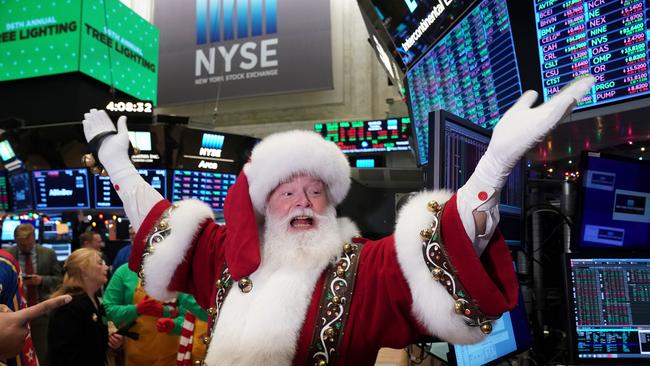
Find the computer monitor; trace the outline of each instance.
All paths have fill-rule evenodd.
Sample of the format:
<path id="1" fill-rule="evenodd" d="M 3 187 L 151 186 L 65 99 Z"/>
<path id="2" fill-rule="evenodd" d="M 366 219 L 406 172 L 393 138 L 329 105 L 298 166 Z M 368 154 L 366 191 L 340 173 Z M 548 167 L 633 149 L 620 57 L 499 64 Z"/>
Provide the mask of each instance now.
<path id="1" fill-rule="evenodd" d="M 15 153 L 9 141 L 7 140 L 3 140 L 1 141 L 0 142 L 0 159 L 3 163 L 12 160 L 16 157 Z"/>
<path id="2" fill-rule="evenodd" d="M 493 127 L 499 119 L 521 94 L 521 86 L 506 1 L 497 0 L 483 0 L 462 19 L 417 62 L 407 73 L 408 104 L 412 121 L 412 131 L 415 145 L 416 161 L 420 166 L 428 163 L 429 113 L 437 109 L 445 109 L 474 123 L 489 128 Z"/>
<path id="3" fill-rule="evenodd" d="M 32 192 L 30 177 L 30 172 L 22 170 L 16 170 L 18 171 L 9 172 L 8 175 L 10 199 L 11 199 L 11 210 L 15 212 L 28 211 L 33 210 L 34 206 Z"/>
<path id="4" fill-rule="evenodd" d="M 122 209 L 123 207 L 122 202 L 114 188 L 109 177 L 94 175 L 94 207 L 98 209 Z M 142 176 L 144 180 L 156 190 L 165 198 L 167 198 L 167 171 L 164 169 L 138 169 L 138 173 Z"/>
<path id="5" fill-rule="evenodd" d="M 587 152 L 582 154 L 580 176 L 581 181 L 578 199 L 578 218 L 579 222 L 577 244 L 580 249 L 606 248 L 611 250 L 650 249 L 650 183 L 650 162 L 592 152 Z"/>
<path id="6" fill-rule="evenodd" d="M 228 189 L 233 185 L 236 179 L 236 175 L 232 174 L 185 170 L 174 170 L 172 181 L 172 202 L 178 201 L 191 198 L 195 198 L 205 202 L 215 211 L 223 211 L 225 200 Z"/>
<path id="7" fill-rule="evenodd" d="M 43 217 L 43 225 L 42 236 L 41 240 L 45 242 L 71 242 L 73 238 L 72 222 L 64 220 L 62 217 L 55 216 Z"/>
<path id="8" fill-rule="evenodd" d="M 462 187 L 473 173 L 478 163 L 488 147 L 492 131 L 476 125 L 467 120 L 445 110 L 438 110 L 430 113 L 429 118 L 429 141 L 428 157 L 429 163 L 423 167 L 424 179 L 424 187 L 428 189 L 446 189 L 455 191 Z M 524 189 L 525 173 L 522 160 L 513 169 L 501 192 L 499 207 L 501 217 L 499 226 L 509 246 L 520 246 L 523 241 L 523 225 Z"/>
<path id="9" fill-rule="evenodd" d="M 8 182 L 5 170 L 0 170 L 0 211 L 8 211 L 9 209 L 9 201 Z"/>
<path id="10" fill-rule="evenodd" d="M 14 235 L 14 231 L 17 226 L 21 224 L 32 224 L 35 229 L 35 237 L 38 241 L 39 237 L 39 220 L 23 219 L 16 219 L 8 217 L 2 220 L 2 227 L 0 237 L 0 241 L 6 241 L 15 242 Z"/>
<path id="11" fill-rule="evenodd" d="M 490 335 L 479 343 L 468 345 L 456 345 L 445 342 L 436 342 L 429 345 L 428 352 L 451 365 L 458 366 L 470 366 L 489 365 L 529 349 L 532 344 L 532 340 L 524 303 L 520 292 L 518 305 L 512 311 L 504 313 L 499 319 L 493 322 L 493 329 Z"/>
<path id="12" fill-rule="evenodd" d="M 645 250 L 643 253 L 613 253 L 567 254 L 564 266 L 569 314 L 569 335 L 571 356 L 574 361 L 581 364 L 594 364 L 598 363 L 619 364 L 629 363 L 650 364 L 650 258 Z"/>
<path id="13" fill-rule="evenodd" d="M 72 243 L 42 243 L 43 247 L 49 248 L 55 251 L 58 262 L 64 262 L 71 255 L 72 249 Z"/>
<path id="14" fill-rule="evenodd" d="M 37 170 L 32 172 L 32 179 L 36 210 L 67 210 L 86 209 L 90 208 L 90 203 L 88 179 L 88 169 L 56 169 L 54 170 Z"/>
<path id="15" fill-rule="evenodd" d="M 406 117 L 400 118 L 392 118 L 381 120 L 353 121 L 349 121 L 322 123 L 314 124 L 314 131 L 322 135 L 326 140 L 334 142 L 345 154 L 370 153 L 377 152 L 381 153 L 395 151 L 406 151 L 410 150 L 409 140 L 410 128 L 410 118 Z"/>

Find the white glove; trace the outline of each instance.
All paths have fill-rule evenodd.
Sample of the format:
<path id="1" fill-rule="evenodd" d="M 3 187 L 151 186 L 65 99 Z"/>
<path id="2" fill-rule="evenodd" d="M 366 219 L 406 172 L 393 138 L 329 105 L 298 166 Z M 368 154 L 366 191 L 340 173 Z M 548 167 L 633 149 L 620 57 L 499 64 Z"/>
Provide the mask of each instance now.
<path id="1" fill-rule="evenodd" d="M 129 145 L 130 145 L 125 115 L 118 118 L 117 126 L 117 134 L 111 135 L 104 138 L 99 148 L 98 157 L 101 163 L 109 174 L 112 181 L 137 172 L 130 159 L 128 153 Z M 91 109 L 89 113 L 84 114 L 84 118 L 83 123 L 85 138 L 89 142 L 97 135 L 103 132 L 112 131 L 116 130 L 112 121 L 104 110 Z"/>

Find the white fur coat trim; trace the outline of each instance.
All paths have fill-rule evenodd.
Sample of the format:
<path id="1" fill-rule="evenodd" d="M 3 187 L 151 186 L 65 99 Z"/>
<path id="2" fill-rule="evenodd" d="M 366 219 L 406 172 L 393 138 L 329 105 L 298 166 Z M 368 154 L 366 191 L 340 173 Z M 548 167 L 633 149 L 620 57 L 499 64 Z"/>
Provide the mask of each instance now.
<path id="1" fill-rule="evenodd" d="M 416 319 L 433 335 L 450 342 L 463 344 L 477 342 L 484 337 L 478 327 L 467 327 L 461 316 L 454 313 L 454 301 L 443 286 L 432 279 L 430 272 L 424 261 L 421 248 L 422 240 L 419 233 L 423 229 L 431 226 L 434 214 L 427 209 L 427 202 L 434 200 L 440 203 L 448 201 L 453 193 L 446 191 L 440 191 L 428 192 L 424 191 L 413 197 L 399 212 L 395 233 L 395 242 L 398 260 L 408 284 L 413 298 L 412 311 Z M 457 235 L 467 235 L 464 232 Z M 474 252 L 467 255 L 476 255 Z"/>
<path id="2" fill-rule="evenodd" d="M 152 297 L 159 300 L 167 300 L 177 295 L 167 290 L 175 270 L 183 261 L 186 253 L 192 244 L 200 227 L 205 221 L 214 219 L 213 213 L 210 207 L 202 201 L 195 199 L 188 199 L 177 203 L 178 207 L 173 210 L 167 221 L 171 230 L 168 236 L 154 247 L 152 254 L 145 258 L 144 265 L 145 291 Z"/>
<path id="3" fill-rule="evenodd" d="M 251 154 L 250 162 L 245 165 L 243 169 L 248 179 L 250 196 L 257 213 L 263 215 L 265 211 L 266 201 L 269 193 L 279 185 L 295 175 L 304 174 L 320 178 L 327 186 L 329 197 L 336 207 L 346 196 L 350 186 L 350 167 L 347 159 L 339 148 L 332 142 L 326 140 L 320 135 L 312 131 L 294 130 L 270 135 L 257 144 Z"/>

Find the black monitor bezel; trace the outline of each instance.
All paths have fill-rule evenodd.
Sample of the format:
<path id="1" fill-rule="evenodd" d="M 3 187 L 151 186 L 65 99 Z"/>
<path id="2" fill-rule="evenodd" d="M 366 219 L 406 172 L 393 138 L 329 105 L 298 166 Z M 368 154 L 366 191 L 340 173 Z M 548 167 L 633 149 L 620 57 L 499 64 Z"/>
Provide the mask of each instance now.
<path id="1" fill-rule="evenodd" d="M 618 358 L 614 359 L 610 358 L 595 358 L 581 359 L 577 357 L 578 352 L 576 342 L 577 338 L 577 334 L 573 320 L 573 316 L 575 309 L 572 299 L 572 282 L 570 278 L 570 259 L 577 259 L 604 258 L 613 258 L 620 259 L 631 258 L 650 259 L 650 252 L 641 250 L 639 251 L 620 251 L 616 252 L 597 250 L 590 250 L 588 251 L 563 253 L 562 267 L 564 282 L 564 294 L 567 311 L 567 337 L 570 360 L 572 363 L 587 364 L 612 364 L 613 359 L 617 363 L 628 365 L 647 365 L 650 360 L 650 358 L 641 359 L 637 358 Z"/>
<path id="2" fill-rule="evenodd" d="M 93 208 L 93 203 L 90 190 L 95 187 L 91 187 L 91 180 L 94 182 L 94 179 L 91 179 L 92 173 L 86 168 L 54 168 L 52 169 L 37 169 L 30 171 L 30 187 L 32 190 L 33 210 L 38 211 L 46 212 L 53 211 L 67 211 L 84 210 L 88 210 Z M 40 208 L 37 207 L 36 199 L 35 186 L 36 182 L 35 181 L 34 172 L 43 172 L 62 171 L 66 170 L 85 171 L 86 173 L 86 187 L 85 187 L 87 202 L 87 206 L 65 207 L 53 207 L 51 206 Z"/>
<path id="3" fill-rule="evenodd" d="M 31 171 L 24 169 L 18 169 L 13 171 L 7 171 L 7 177 L 8 189 L 10 193 L 9 199 L 10 203 L 9 207 L 12 212 L 27 212 L 35 210 L 35 203 L 33 191 L 32 180 L 32 175 Z M 25 207 L 17 208 L 16 205 L 15 198 L 14 200 L 15 193 L 13 185 L 10 180 L 12 176 L 22 175 L 20 174 L 25 174 L 27 177 L 27 184 L 29 188 L 29 205 Z"/>
<path id="4" fill-rule="evenodd" d="M 642 248 L 637 248 L 633 249 L 623 247 L 619 248 L 593 247 L 583 248 L 581 245 L 583 234 L 583 223 L 584 217 L 583 208 L 586 197 L 585 198 L 586 191 L 584 187 L 584 181 L 588 165 L 588 157 L 594 154 L 599 156 L 596 157 L 642 165 L 647 165 L 650 170 L 650 161 L 636 159 L 628 157 L 606 153 L 602 153 L 594 151 L 586 150 L 580 154 L 579 172 L 576 203 L 577 210 L 575 216 L 575 224 L 576 228 L 573 232 L 572 238 L 571 249 L 575 251 L 587 250 L 592 251 L 614 253 L 627 253 L 638 250 L 645 250 Z M 644 249 L 646 250 L 650 249 L 650 246 Z"/>

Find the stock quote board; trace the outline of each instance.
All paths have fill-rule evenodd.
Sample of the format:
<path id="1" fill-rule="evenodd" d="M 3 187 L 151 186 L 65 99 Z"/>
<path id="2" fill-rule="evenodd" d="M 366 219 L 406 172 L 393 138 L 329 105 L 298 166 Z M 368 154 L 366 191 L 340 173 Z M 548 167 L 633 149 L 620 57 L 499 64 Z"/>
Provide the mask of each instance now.
<path id="1" fill-rule="evenodd" d="M 645 0 L 598 0 L 588 1 L 566 0 L 535 0 L 536 25 L 544 95 L 545 101 L 558 92 L 563 86 L 576 77 L 589 73 L 596 77 L 597 82 L 589 94 L 580 101 L 578 108 L 590 107 L 640 96 L 648 94 L 648 35 L 650 10 Z"/>
<path id="2" fill-rule="evenodd" d="M 446 35 L 435 45 L 407 73 L 409 92 L 409 103 L 413 119 L 412 124 L 413 134 L 416 140 L 418 164 L 427 164 L 429 112 L 438 109 L 444 109 L 483 127 L 492 128 L 503 114 L 521 96 L 521 86 L 506 2 L 495 0 L 484 0 L 479 4 Z"/>

